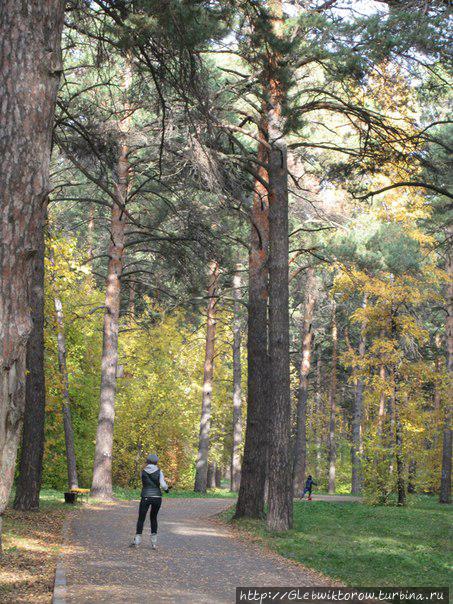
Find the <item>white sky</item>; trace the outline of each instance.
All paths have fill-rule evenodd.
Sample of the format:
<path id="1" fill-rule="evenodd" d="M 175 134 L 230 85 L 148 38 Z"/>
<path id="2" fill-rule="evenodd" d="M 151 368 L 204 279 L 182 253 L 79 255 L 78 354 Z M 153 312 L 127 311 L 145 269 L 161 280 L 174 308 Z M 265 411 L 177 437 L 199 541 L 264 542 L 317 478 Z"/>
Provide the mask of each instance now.
<path id="1" fill-rule="evenodd" d="M 367 15 L 377 12 L 386 13 L 387 9 L 386 4 L 381 2 L 376 2 L 373 0 L 339 0 L 332 8 L 333 12 L 339 12 L 344 13 L 345 10 L 353 10 L 360 14 Z M 283 2 L 284 11 L 291 16 L 295 16 L 300 8 L 295 3 Z"/>

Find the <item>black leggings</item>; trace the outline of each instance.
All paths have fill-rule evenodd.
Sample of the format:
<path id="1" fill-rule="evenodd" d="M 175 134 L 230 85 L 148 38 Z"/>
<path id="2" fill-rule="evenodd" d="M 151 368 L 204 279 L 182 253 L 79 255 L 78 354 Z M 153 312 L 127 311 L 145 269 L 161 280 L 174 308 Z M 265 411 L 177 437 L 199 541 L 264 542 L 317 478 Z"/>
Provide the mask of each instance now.
<path id="1" fill-rule="evenodd" d="M 140 502 L 139 509 L 139 513 L 136 530 L 136 534 L 141 535 L 143 531 L 143 527 L 149 507 L 150 511 L 151 533 L 157 533 L 158 528 L 157 517 L 162 501 L 161 497 L 142 497 Z"/>

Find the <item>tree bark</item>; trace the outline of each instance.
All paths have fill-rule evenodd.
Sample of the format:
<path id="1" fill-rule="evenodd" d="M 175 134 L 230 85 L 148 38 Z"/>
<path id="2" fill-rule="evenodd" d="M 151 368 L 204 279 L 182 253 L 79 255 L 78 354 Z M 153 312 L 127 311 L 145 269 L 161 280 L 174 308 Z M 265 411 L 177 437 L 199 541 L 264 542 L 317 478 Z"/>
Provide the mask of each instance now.
<path id="1" fill-rule="evenodd" d="M 403 427 L 401 417 L 401 405 L 399 388 L 400 378 L 398 366 L 394 366 L 392 370 L 393 376 L 393 393 L 391 403 L 393 413 L 388 416 L 393 417 L 395 436 L 395 456 L 397 476 L 397 504 L 403 507 L 406 503 L 405 465 L 405 460 L 403 446 Z M 392 308 L 391 317 L 391 332 L 394 343 L 398 344 L 398 337 L 396 323 L 396 309 Z"/>
<path id="2" fill-rule="evenodd" d="M 452 399 L 453 369 L 453 253 L 451 247 L 448 250 L 448 256 L 446 270 L 449 280 L 447 288 L 447 308 L 446 331 L 447 355 L 447 374 L 450 386 L 447 390 L 443 416 L 442 462 L 439 503 L 451 503 L 451 484 L 452 462 L 452 430 L 451 426 L 452 416 Z M 450 228 L 449 235 L 453 234 Z"/>
<path id="3" fill-rule="evenodd" d="M 129 289 L 129 301 L 128 310 L 129 318 L 133 320 L 135 317 L 135 303 L 136 289 L 136 285 L 134 282 L 130 282 Z"/>
<path id="4" fill-rule="evenodd" d="M 363 450 L 363 436 L 362 432 L 363 412 L 363 399 L 364 381 L 362 377 L 357 377 L 356 384 L 356 391 L 354 400 L 351 459 L 352 463 L 351 492 L 354 495 L 359 495 L 362 490 L 362 484 L 363 480 L 361 462 Z M 364 359 L 366 345 L 365 332 L 366 326 L 364 322 L 361 328 L 359 347 L 359 357 L 361 361 Z M 365 308 L 367 302 L 365 294 L 362 306 Z"/>
<path id="5" fill-rule="evenodd" d="M 409 461 L 408 468 L 408 481 L 407 492 L 413 495 L 416 491 L 416 483 L 415 485 L 417 470 L 417 464 L 416 460 L 412 459 Z"/>
<path id="6" fill-rule="evenodd" d="M 400 413 L 400 403 L 397 392 L 395 392 L 394 403 L 395 429 L 395 442 L 396 446 L 395 449 L 397 472 L 397 492 L 398 498 L 397 502 L 399 506 L 404 506 L 406 503 L 406 492 L 404 472 L 405 468 L 403 446 L 403 430 Z"/>
<path id="7" fill-rule="evenodd" d="M 49 165 L 55 105 L 62 65 L 60 44 L 63 24 L 64 4 L 61 0 L 43 0 L 39 2 L 18 2 L 14 0 L 2 0 L 0 15 L 0 94 L 2 101 L 0 108 L 1 135 L 0 140 L 0 187 L 1 193 L 0 216 L 0 516 L 4 511 L 8 502 L 14 476 L 16 459 L 25 404 L 26 360 L 27 342 L 32 329 L 30 298 L 33 267 L 42 228 L 42 210 L 49 191 Z"/>
<path id="8" fill-rule="evenodd" d="M 216 474 L 217 466 L 216 462 L 210 462 L 208 463 L 207 476 L 207 488 L 212 489 L 216 488 Z"/>
<path id="9" fill-rule="evenodd" d="M 255 182 L 251 215 L 251 231 L 249 261 L 248 329 L 247 346 L 248 379 L 247 390 L 247 413 L 243 460 L 241 471 L 241 479 L 235 517 L 261 518 L 264 513 L 264 494 L 267 469 L 268 423 L 268 406 L 267 395 L 269 384 L 268 329 L 268 268 L 267 264 L 269 249 L 269 205 L 267 188 L 257 179 Z M 268 152 L 267 148 L 268 130 L 267 116 L 264 103 L 258 135 L 260 140 L 258 147 L 257 157 L 259 162 L 258 173 L 261 180 L 267 181 L 268 177 L 267 170 L 262 166 L 268 162 Z"/>
<path id="10" fill-rule="evenodd" d="M 194 489 L 195 492 L 205 493 L 207 488 L 208 461 L 211 419 L 211 408 L 214 362 L 215 349 L 217 289 L 219 273 L 219 264 L 215 261 L 211 261 L 209 267 L 207 318 L 206 340 L 203 383 L 202 404 L 200 423 L 199 441 Z"/>
<path id="11" fill-rule="evenodd" d="M 269 446 L 269 492 L 267 525 L 270 530 L 277 531 L 287 530 L 292 527 L 293 505 L 291 433 L 290 357 L 289 354 L 289 275 L 288 186 L 287 149 L 284 134 L 284 121 L 282 113 L 282 103 L 284 99 L 283 87 L 278 76 L 278 55 L 273 53 L 270 62 L 268 121 L 269 127 L 269 275 L 269 345 L 271 388 L 271 430 Z M 281 0 L 269 0 L 269 8 L 272 16 L 274 33 L 277 37 L 281 36 L 283 16 Z"/>
<path id="12" fill-rule="evenodd" d="M 435 362 L 434 361 L 436 376 L 433 385 L 433 414 L 434 418 L 433 422 L 434 426 L 434 430 L 432 442 L 432 446 L 435 454 L 438 447 L 440 434 L 441 416 L 442 390 L 442 382 L 440 378 L 442 370 L 442 351 L 441 353 L 442 344 L 441 335 L 437 333 L 434 340 L 436 353 Z"/>
<path id="13" fill-rule="evenodd" d="M 336 315 L 336 303 L 333 299 L 332 306 L 332 342 L 333 346 L 332 359 L 332 367 L 331 380 L 329 394 L 329 406 L 330 412 L 329 429 L 328 452 L 329 475 L 328 476 L 328 494 L 335 494 L 336 462 L 336 437 L 335 433 L 336 423 L 336 402 L 337 380 L 338 337 Z"/>
<path id="14" fill-rule="evenodd" d="M 378 414 L 378 419 L 377 432 L 380 437 L 382 437 L 383 427 L 384 422 L 385 418 L 385 400 L 386 402 L 385 392 L 383 391 L 380 396 Z M 381 365 L 380 370 L 380 378 L 382 386 L 385 382 L 386 378 L 386 370 L 384 365 Z"/>
<path id="15" fill-rule="evenodd" d="M 112 486 L 112 461 L 114 418 L 114 412 L 117 378 L 118 356 L 118 338 L 121 291 L 121 276 L 123 268 L 123 260 L 125 237 L 125 214 L 116 202 L 112 207 L 111 222 L 111 238 L 107 276 L 103 333 L 103 345 L 101 367 L 100 407 L 96 439 L 93 477 L 91 489 L 91 496 L 103 499 L 111 499 L 113 495 Z"/>
<path id="16" fill-rule="evenodd" d="M 303 489 L 306 470 L 306 451 L 307 447 L 306 438 L 306 427 L 308 392 L 308 377 L 311 367 L 312 345 L 313 335 L 312 328 L 314 309 L 316 302 L 316 285 L 314 268 L 309 267 L 307 273 L 304 316 L 302 330 L 302 354 L 300 370 L 300 380 L 298 392 L 297 419 L 294 452 L 293 479 L 293 484 L 294 492 L 298 493 Z"/>
<path id="17" fill-rule="evenodd" d="M 94 235 L 94 204 L 91 204 L 89 210 L 88 232 L 87 233 L 88 253 L 89 259 L 93 258 L 94 252 L 94 243 L 93 239 Z"/>
<path id="18" fill-rule="evenodd" d="M 233 279 L 234 312 L 233 323 L 233 442 L 231 468 L 231 491 L 236 492 L 239 490 L 241 477 L 241 455 L 242 433 L 242 399 L 241 376 L 241 325 L 240 314 L 241 294 L 241 273 L 242 267 L 239 263 L 236 267 L 236 272 Z"/>
<path id="19" fill-rule="evenodd" d="M 63 387 L 62 394 L 63 398 L 62 403 L 62 409 L 66 449 L 68 480 L 68 486 L 69 490 L 78 488 L 78 483 L 74 439 L 74 434 L 71 417 L 68 374 L 66 361 L 67 357 L 66 344 L 64 329 L 64 320 L 63 309 L 61 301 L 56 293 L 54 296 L 54 305 L 57 321 L 57 327 L 58 355 L 59 369 L 62 379 Z"/>
<path id="20" fill-rule="evenodd" d="M 215 487 L 217 488 L 221 488 L 222 472 L 222 470 L 220 466 L 218 465 L 216 465 L 215 474 Z"/>
<path id="21" fill-rule="evenodd" d="M 320 343 L 317 347 L 316 379 L 315 405 L 315 409 L 317 421 L 315 429 L 315 440 L 316 462 L 315 470 L 317 478 L 320 476 L 321 466 L 321 460 L 322 454 L 321 450 L 322 446 L 322 427 L 319 421 L 319 417 L 323 417 L 322 408 L 321 378 L 322 354 L 322 348 Z"/>
<path id="22" fill-rule="evenodd" d="M 39 510 L 39 498 L 42 475 L 42 464 L 44 448 L 45 403 L 46 397 L 44 363 L 44 271 L 45 237 L 44 225 L 46 211 L 43 212 L 36 257 L 35 256 L 32 278 L 32 295 L 31 299 L 32 319 L 33 326 L 27 346 L 26 363 L 27 368 L 26 379 L 26 399 L 19 468 L 19 473 L 16 483 L 16 491 L 14 503 L 14 508 L 18 510 Z"/>
<path id="23" fill-rule="evenodd" d="M 96 439 L 91 496 L 101 499 L 111 499 L 113 495 L 112 474 L 112 458 L 118 359 L 118 339 L 121 293 L 121 277 L 123 269 L 124 259 L 126 219 L 124 208 L 127 203 L 127 199 L 130 181 L 130 166 L 128 156 L 127 136 L 129 131 L 131 113 L 127 96 L 131 83 L 132 74 L 130 62 L 127 60 L 123 87 L 126 96 L 125 107 L 125 116 L 119 123 L 118 127 L 120 139 L 118 160 L 116 170 L 117 181 L 115 191 L 116 199 L 111 212 L 109 258 L 107 271 L 101 371 L 100 406 Z"/>

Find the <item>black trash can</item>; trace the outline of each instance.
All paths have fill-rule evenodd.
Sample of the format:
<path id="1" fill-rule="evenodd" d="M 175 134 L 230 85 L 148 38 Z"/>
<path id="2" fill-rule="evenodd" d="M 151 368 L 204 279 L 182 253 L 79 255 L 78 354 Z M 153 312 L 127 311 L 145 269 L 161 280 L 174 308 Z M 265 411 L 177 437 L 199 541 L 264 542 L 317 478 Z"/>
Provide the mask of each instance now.
<path id="1" fill-rule="evenodd" d="M 64 495 L 65 499 L 65 503 L 75 504 L 77 497 L 77 493 L 71 492 L 65 492 Z"/>

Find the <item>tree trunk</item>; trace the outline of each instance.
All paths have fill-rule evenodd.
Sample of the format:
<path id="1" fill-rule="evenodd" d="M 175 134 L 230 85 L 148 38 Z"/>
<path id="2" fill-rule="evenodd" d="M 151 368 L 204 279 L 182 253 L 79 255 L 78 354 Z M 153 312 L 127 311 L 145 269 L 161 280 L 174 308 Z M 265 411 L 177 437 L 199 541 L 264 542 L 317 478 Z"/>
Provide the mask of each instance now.
<path id="1" fill-rule="evenodd" d="M 44 364 L 44 271 L 45 237 L 44 225 L 45 219 L 45 212 L 43 212 L 36 257 L 34 261 L 32 280 L 32 319 L 33 325 L 27 347 L 26 363 L 27 367 L 26 380 L 26 398 L 19 473 L 16 483 L 16 491 L 14 503 L 14 508 L 18 510 L 39 510 L 39 498 L 42 475 L 42 464 L 44 447 L 45 402 L 46 398 Z"/>
<path id="2" fill-rule="evenodd" d="M 87 232 L 88 253 L 89 259 L 93 258 L 94 252 L 94 243 L 93 239 L 94 233 L 94 204 L 91 204 L 89 210 L 88 233 Z"/>
<path id="3" fill-rule="evenodd" d="M 451 247 L 448 250 L 448 256 L 446 269 L 449 279 L 447 290 L 447 308 L 446 331 L 447 355 L 447 374 L 450 386 L 447 390 L 443 418 L 442 466 L 441 474 L 439 503 L 451 503 L 451 484 L 452 462 L 452 433 L 451 422 L 452 418 L 451 389 L 453 378 L 453 253 Z M 452 235 L 450 228 L 449 234 Z"/>
<path id="4" fill-rule="evenodd" d="M 406 493 L 404 473 L 404 465 L 403 438 L 403 431 L 400 413 L 400 402 L 398 398 L 397 392 L 395 392 L 394 403 L 395 431 L 395 442 L 396 446 L 395 448 L 397 472 L 397 492 L 398 498 L 397 502 L 399 506 L 404 506 L 406 503 Z"/>
<path id="5" fill-rule="evenodd" d="M 233 442 L 231 468 L 231 491 L 236 492 L 239 490 L 241 477 L 241 460 L 242 428 L 242 403 L 241 380 L 241 326 L 240 313 L 241 291 L 241 274 L 242 266 L 238 264 L 236 270 L 233 280 L 234 311 L 233 326 Z"/>
<path id="6" fill-rule="evenodd" d="M 416 483 L 415 485 L 417 469 L 417 464 L 416 460 L 412 459 L 409 461 L 408 468 L 408 483 L 407 492 L 413 495 L 416 491 Z"/>
<path id="7" fill-rule="evenodd" d="M 317 477 L 320 477 L 321 465 L 321 460 L 322 454 L 321 450 L 322 444 L 322 426 L 319 421 L 319 417 L 323 417 L 322 410 L 321 378 L 322 352 L 321 344 L 319 344 L 317 348 L 316 380 L 315 407 L 317 422 L 315 428 L 315 443 L 316 461 L 315 472 Z"/>
<path id="8" fill-rule="evenodd" d="M 32 329 L 30 298 L 33 267 L 42 229 L 42 209 L 49 190 L 49 165 L 54 111 L 62 64 L 60 47 L 64 10 L 63 0 L 43 0 L 39 2 L 18 2 L 14 0 L 2 0 L 0 15 L 0 81 L 2 102 L 0 106 L 0 121 L 2 125 L 2 135 L 0 141 L 0 188 L 1 192 L 0 215 L 0 518 L 7 505 L 14 477 L 17 452 L 25 404 L 26 360 L 27 342 Z"/>
<path id="9" fill-rule="evenodd" d="M 363 399 L 364 381 L 362 377 L 357 377 L 356 384 L 356 391 L 354 400 L 353 415 L 352 445 L 351 454 L 352 467 L 351 486 L 351 493 L 358 496 L 362 490 L 362 484 L 363 480 L 361 463 L 361 459 L 363 451 L 363 436 L 362 432 L 363 412 Z M 365 331 L 366 325 L 362 324 L 360 336 L 359 349 L 359 357 L 361 361 L 364 360 L 366 343 L 365 336 Z M 362 307 L 366 307 L 367 300 L 365 294 Z"/>
<path id="10" fill-rule="evenodd" d="M 432 447 L 434 451 L 434 455 L 436 455 L 439 442 L 441 419 L 442 388 L 442 382 L 441 378 L 442 368 L 442 352 L 441 354 L 442 341 L 439 332 L 434 338 L 436 352 L 435 363 L 435 369 L 436 375 L 433 386 L 433 411 L 434 421 L 433 419 L 434 430 L 432 442 Z"/>
<path id="11" fill-rule="evenodd" d="M 332 342 L 333 346 L 332 361 L 331 380 L 329 394 L 329 405 L 330 411 L 329 430 L 328 453 L 329 472 L 328 479 L 328 494 L 335 494 L 336 456 L 336 438 L 335 434 L 336 420 L 336 401 L 337 377 L 338 338 L 336 316 L 336 303 L 333 299 L 332 306 Z"/>
<path id="12" fill-rule="evenodd" d="M 216 474 L 217 466 L 216 462 L 210 462 L 208 463 L 207 474 L 207 488 L 212 489 L 216 488 Z"/>
<path id="13" fill-rule="evenodd" d="M 247 415 L 243 459 L 241 471 L 241 478 L 235 517 L 261 518 L 264 513 L 264 493 L 267 469 L 268 423 L 268 403 L 267 398 L 269 382 L 268 333 L 267 307 L 268 301 L 268 274 L 269 216 L 268 193 L 266 188 L 258 178 L 255 182 L 251 215 L 251 231 L 249 261 L 249 285 L 247 353 L 248 374 L 247 395 Z M 263 108 L 259 130 L 258 159 L 259 163 L 258 174 L 261 180 L 267 181 L 268 177 L 266 169 L 260 164 L 267 164 L 268 160 L 267 142 L 268 134 L 267 116 Z"/>
<path id="14" fill-rule="evenodd" d="M 268 453 L 269 477 L 269 493 L 267 525 L 270 530 L 277 531 L 288 530 L 292 525 L 293 508 L 291 430 L 290 360 L 289 351 L 289 275 L 288 186 L 287 149 L 284 134 L 284 122 L 282 114 L 283 88 L 278 76 L 278 57 L 275 53 L 270 60 L 270 81 L 268 116 L 270 149 L 269 155 L 269 345 L 271 388 L 271 412 L 270 423 L 271 429 Z M 281 0 L 269 0 L 269 8 L 272 15 L 274 35 L 281 38 L 281 32 L 283 17 Z"/>
<path id="15" fill-rule="evenodd" d="M 127 97 L 125 107 L 125 117 L 120 121 L 118 128 L 120 137 L 119 154 L 116 170 L 117 182 L 115 189 L 116 199 L 111 212 L 109 258 L 107 271 L 101 371 L 100 406 L 96 439 L 93 475 L 91 490 L 92 496 L 102 499 L 109 499 L 113 498 L 112 481 L 112 462 L 113 440 L 118 359 L 118 339 L 121 293 L 121 278 L 124 261 L 126 218 L 124 208 L 127 203 L 127 199 L 130 181 L 130 167 L 129 163 L 127 137 L 129 130 L 131 113 Z M 127 60 L 123 87 L 126 97 L 130 88 L 132 75 L 130 62 Z"/>
<path id="16" fill-rule="evenodd" d="M 306 426 L 308 391 L 308 376 L 311 368 L 312 340 L 313 339 L 312 328 L 313 317 L 316 300 L 316 290 L 315 273 L 313 268 L 309 266 L 307 273 L 304 316 L 302 330 L 302 354 L 300 370 L 300 380 L 298 392 L 297 419 L 294 453 L 293 478 L 293 484 L 294 492 L 298 493 L 303 489 L 306 469 Z"/>
<path id="17" fill-rule="evenodd" d="M 129 301 L 128 310 L 129 318 L 133 320 L 135 317 L 135 301 L 136 289 L 136 285 L 134 282 L 130 282 L 129 289 Z"/>
<path id="18" fill-rule="evenodd" d="M 218 465 L 217 464 L 215 471 L 215 487 L 217 488 L 221 488 L 222 472 L 221 467 Z"/>
<path id="19" fill-rule="evenodd" d="M 231 484 L 231 465 L 225 466 L 223 478 L 228 482 Z"/>
<path id="20" fill-rule="evenodd" d="M 211 419 L 211 407 L 214 361 L 215 349 L 217 288 L 219 273 L 219 264 L 215 261 L 211 261 L 209 267 L 208 301 L 207 310 L 207 322 L 205 356 L 201 415 L 200 422 L 199 442 L 194 489 L 195 492 L 205 493 L 207 488 L 208 459 Z"/>
<path id="21" fill-rule="evenodd" d="M 403 507 L 406 503 L 405 465 L 403 445 L 403 427 L 401 417 L 401 405 L 399 387 L 400 378 L 398 366 L 394 366 L 392 371 L 393 375 L 393 395 L 390 402 L 393 413 L 388 415 L 393 418 L 395 435 L 395 454 L 397 477 L 397 504 Z M 392 338 L 396 346 L 399 344 L 396 323 L 396 310 L 392 308 L 391 317 L 391 330 Z"/>
<path id="22" fill-rule="evenodd" d="M 55 294 L 54 301 L 58 330 L 57 334 L 59 371 L 62 377 L 63 389 L 62 393 L 63 397 L 62 404 L 62 409 L 66 449 L 68 480 L 68 486 L 69 490 L 78 488 L 78 483 L 74 439 L 74 435 L 71 418 L 69 391 L 69 384 L 66 358 L 67 360 L 66 343 L 64 329 L 64 318 L 62 304 L 57 294 Z"/>
<path id="23" fill-rule="evenodd" d="M 378 422 L 377 433 L 381 438 L 383 430 L 383 425 L 385 418 L 385 403 L 386 399 L 384 390 L 381 392 L 379 403 L 378 418 Z M 386 370 L 384 365 L 381 365 L 380 370 L 380 378 L 382 386 L 385 382 L 386 378 Z"/>

